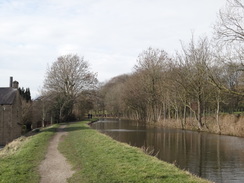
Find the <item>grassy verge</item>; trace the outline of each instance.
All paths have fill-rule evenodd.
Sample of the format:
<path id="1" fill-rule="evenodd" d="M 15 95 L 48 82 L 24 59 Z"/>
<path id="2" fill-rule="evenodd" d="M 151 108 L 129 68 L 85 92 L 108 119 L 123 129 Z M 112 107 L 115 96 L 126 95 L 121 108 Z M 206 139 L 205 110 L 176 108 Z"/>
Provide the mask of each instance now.
<path id="1" fill-rule="evenodd" d="M 69 182 L 84 182 L 82 183 L 91 182 L 113 183 L 124 182 L 141 182 L 139 183 L 146 182 L 186 182 L 207 182 L 207 181 L 196 177 L 187 172 L 181 170 L 172 165 L 159 160 L 156 158 L 145 154 L 139 149 L 116 141 L 109 137 L 89 128 L 84 122 L 70 124 L 69 126 L 65 129 L 71 133 L 60 143 L 59 148 L 61 151 L 73 165 L 75 168 L 76 172 L 69 180 Z"/>
<path id="2" fill-rule="evenodd" d="M 8 145 L 2 150 L 0 152 L 0 183 L 38 183 L 40 178 L 38 174 L 38 167 L 40 163 L 44 158 L 49 142 L 49 140 L 55 132 L 57 125 L 49 128 L 44 129 L 40 132 L 35 135 L 27 137 L 22 137 L 14 141 Z"/>

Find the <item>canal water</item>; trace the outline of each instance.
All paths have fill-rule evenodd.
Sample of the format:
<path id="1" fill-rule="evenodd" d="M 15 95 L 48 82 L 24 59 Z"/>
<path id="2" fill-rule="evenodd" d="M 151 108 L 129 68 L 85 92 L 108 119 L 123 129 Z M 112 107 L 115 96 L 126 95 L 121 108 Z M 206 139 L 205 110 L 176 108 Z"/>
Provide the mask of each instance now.
<path id="1" fill-rule="evenodd" d="M 93 123 L 92 128 L 96 129 L 106 134 L 119 141 L 124 142 L 137 147 L 147 149 L 147 151 L 158 157 L 160 159 L 169 163 L 173 163 L 180 168 L 188 171 L 203 178 L 219 183 L 244 183 L 244 138 L 211 134 L 202 132 L 198 132 L 176 129 L 153 127 L 147 127 L 143 125 L 138 125 L 136 122 L 124 120 L 106 119 Z"/>

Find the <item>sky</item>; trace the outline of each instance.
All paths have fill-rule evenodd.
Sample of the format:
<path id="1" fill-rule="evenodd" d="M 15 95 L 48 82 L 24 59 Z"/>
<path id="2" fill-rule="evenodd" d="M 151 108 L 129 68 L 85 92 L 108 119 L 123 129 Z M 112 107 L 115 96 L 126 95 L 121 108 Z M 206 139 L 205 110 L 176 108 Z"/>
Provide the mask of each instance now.
<path id="1" fill-rule="evenodd" d="M 9 76 L 11 76 L 20 83 L 20 87 L 29 88 L 33 98 L 37 97 L 43 85 L 47 68 L 60 56 L 68 54 L 76 54 L 84 58 L 89 63 L 91 72 L 97 73 L 98 81 L 104 82 L 120 74 L 125 74 L 133 72 L 133 68 L 136 64 L 138 55 L 149 47 L 164 50 L 170 54 L 174 54 L 176 50 L 181 50 L 181 41 L 185 43 L 189 42 L 193 33 L 194 37 L 205 36 L 211 37 L 213 30 L 213 26 L 217 19 L 218 10 L 225 6 L 226 0 L 40 0 L 0 0 L 0 87 L 9 87 Z"/>

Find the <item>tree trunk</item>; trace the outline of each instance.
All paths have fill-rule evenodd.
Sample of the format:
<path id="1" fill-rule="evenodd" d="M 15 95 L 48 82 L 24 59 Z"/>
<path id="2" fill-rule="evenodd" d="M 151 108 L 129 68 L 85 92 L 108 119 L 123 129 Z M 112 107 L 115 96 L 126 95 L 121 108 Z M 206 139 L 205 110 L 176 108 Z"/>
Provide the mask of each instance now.
<path id="1" fill-rule="evenodd" d="M 171 119 L 171 113 L 170 104 L 168 107 L 168 119 Z"/>
<path id="2" fill-rule="evenodd" d="M 51 113 L 51 126 L 53 123 L 53 117 Z"/>
<path id="3" fill-rule="evenodd" d="M 45 127 L 45 121 L 46 115 L 45 106 L 42 102 L 42 127 Z"/>
<path id="4" fill-rule="evenodd" d="M 220 102 L 220 90 L 218 90 L 217 98 L 216 99 L 217 103 L 216 114 L 216 120 L 218 129 L 218 133 L 222 133 L 221 132 L 219 121 L 219 116 Z"/>
<path id="5" fill-rule="evenodd" d="M 186 122 L 186 115 L 187 107 L 188 106 L 184 105 L 183 116 L 183 130 L 185 128 Z"/>
<path id="6" fill-rule="evenodd" d="M 198 126 L 199 130 L 201 130 L 203 126 L 202 121 L 202 105 L 201 96 L 199 96 L 198 99 L 198 107 L 197 116 Z"/>
<path id="7" fill-rule="evenodd" d="M 164 123 L 166 120 L 166 114 L 167 116 L 166 107 L 166 103 L 164 101 L 163 106 L 164 118 Z"/>

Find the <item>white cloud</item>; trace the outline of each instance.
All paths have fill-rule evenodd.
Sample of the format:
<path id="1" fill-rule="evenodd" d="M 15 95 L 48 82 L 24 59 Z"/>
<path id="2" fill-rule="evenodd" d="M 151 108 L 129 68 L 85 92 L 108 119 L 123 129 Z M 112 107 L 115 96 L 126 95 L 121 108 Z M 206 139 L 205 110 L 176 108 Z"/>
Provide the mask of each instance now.
<path id="1" fill-rule="evenodd" d="M 103 81 L 120 74 L 131 72 L 136 62 L 138 54 L 150 46 L 168 51 L 169 53 L 173 53 L 176 49 L 180 49 L 180 44 L 179 40 L 188 41 L 191 36 L 191 31 L 194 31 L 196 36 L 204 34 L 210 35 L 212 31 L 211 26 L 216 19 L 217 11 L 226 3 L 222 0 L 217 0 L 213 1 L 209 0 L 204 1 L 196 0 L 174 0 L 170 1 L 162 0 L 125 0 L 121 1 L 107 0 L 30 0 L 2 0 L 0 3 L 0 86 L 8 86 L 9 76 L 13 76 L 24 87 L 30 87 L 32 92 L 36 95 L 43 82 L 47 64 L 51 64 L 59 56 L 64 54 L 73 53 L 85 57 L 89 62 L 93 71 L 98 73 L 98 78 Z"/>

